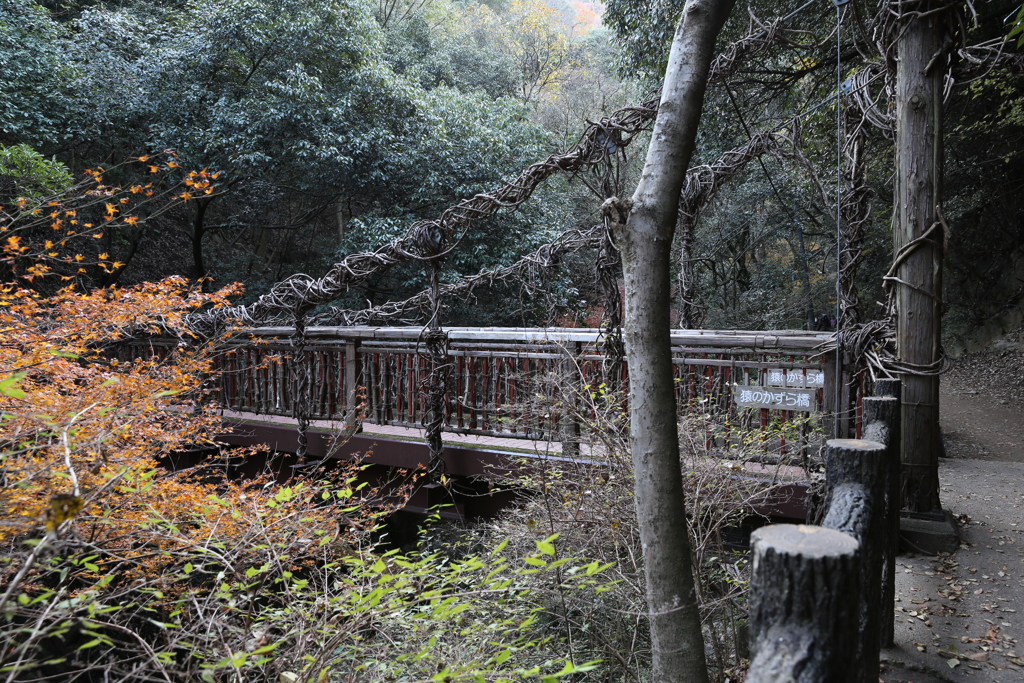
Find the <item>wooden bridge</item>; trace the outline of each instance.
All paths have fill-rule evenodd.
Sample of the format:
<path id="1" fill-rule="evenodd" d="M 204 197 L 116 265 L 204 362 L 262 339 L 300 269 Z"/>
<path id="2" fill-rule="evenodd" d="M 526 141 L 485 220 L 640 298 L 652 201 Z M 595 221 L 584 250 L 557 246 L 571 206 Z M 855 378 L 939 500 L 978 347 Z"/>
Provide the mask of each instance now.
<path id="1" fill-rule="evenodd" d="M 218 358 L 215 392 L 230 430 L 221 437 L 230 445 L 268 444 L 276 452 L 295 453 L 298 440 L 296 418 L 301 398 L 312 427 L 307 431 L 309 458 L 351 458 L 364 453 L 371 465 L 414 470 L 425 465 L 430 456 L 421 431 L 428 400 L 422 387 L 430 365 L 419 327 L 309 327 L 302 355 L 292 345 L 293 328 L 258 328 L 236 336 Z M 466 481 L 509 469 L 511 462 L 559 458 L 601 465 L 602 453 L 586 445 L 587 414 L 595 418 L 593 402 L 615 402 L 623 409 L 629 378 L 628 366 L 605 356 L 600 329 L 448 328 L 450 375 L 444 422 L 445 464 L 449 476 Z M 818 349 L 832 335 L 818 332 L 678 330 L 672 334 L 673 365 L 679 414 L 715 414 L 734 430 L 765 429 L 808 413 L 834 412 L 834 386 Z M 743 388 L 781 395 L 787 390 L 805 395 L 804 406 L 771 405 L 742 409 Z M 486 515 L 505 502 L 500 496 L 476 496 L 473 502 L 461 501 L 452 514 L 472 516 Z M 803 490 L 798 483 L 771 512 L 789 518 L 803 517 Z M 807 449 L 807 421 L 802 421 L 796 441 L 777 443 L 781 451 Z M 302 356 L 310 381 L 304 398 L 297 395 L 297 358 Z M 410 503 L 413 509 L 425 509 L 432 501 L 422 493 Z M 163 353 L 160 342 L 146 342 L 148 348 L 134 353 Z M 708 441 L 724 437 L 707 433 Z M 757 466 L 745 474 L 757 476 Z"/>

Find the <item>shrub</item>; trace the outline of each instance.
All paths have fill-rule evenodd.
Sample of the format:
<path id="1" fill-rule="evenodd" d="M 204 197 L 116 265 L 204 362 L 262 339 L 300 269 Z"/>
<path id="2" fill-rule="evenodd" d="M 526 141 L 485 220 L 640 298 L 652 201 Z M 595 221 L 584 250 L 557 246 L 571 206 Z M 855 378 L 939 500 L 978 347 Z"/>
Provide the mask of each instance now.
<path id="1" fill-rule="evenodd" d="M 33 230 L 49 222 L 86 239 L 78 207 L 99 205 L 104 223 L 129 221 L 131 202 L 110 201 L 126 194 L 148 196 L 145 186 L 135 191 L 103 185 L 101 171 L 93 171 L 81 194 L 26 202 L 0 224 L 9 236 L 3 252 L 13 274 L 0 288 L 0 508 L 6 511 L 0 531 L 0 672 L 9 680 L 316 681 L 339 680 L 553 680 L 591 669 L 595 664 L 564 660 L 561 643 L 540 630 L 547 586 L 573 596 L 606 592 L 601 565 L 557 557 L 554 534 L 537 541 L 532 552 L 510 556 L 504 543 L 486 555 L 451 558 L 437 554 L 385 552 L 370 540 L 381 518 L 401 503 L 403 489 L 373 488 L 360 480 L 360 464 L 312 468 L 285 480 L 271 472 L 250 480 L 231 480 L 223 457 L 184 470 L 167 466 L 178 451 L 213 446 L 221 424 L 207 387 L 220 339 L 199 339 L 188 329 L 187 314 L 203 307 L 224 306 L 236 287 L 207 295 L 181 277 L 129 288 L 83 289 L 59 268 L 88 265 L 89 258 L 32 240 Z M 143 358 L 121 352 L 127 342 L 142 343 L 152 335 L 177 341 Z M 202 174 L 192 174 L 193 184 L 209 183 Z M 535 578 L 556 575 L 556 585 Z"/>
<path id="2" fill-rule="evenodd" d="M 69 189 L 73 183 L 73 179 L 67 168 L 59 162 L 47 159 L 27 145 L 21 144 L 8 147 L 0 146 L 0 202 L 6 202 L 19 197 L 31 199 L 53 194 Z"/>

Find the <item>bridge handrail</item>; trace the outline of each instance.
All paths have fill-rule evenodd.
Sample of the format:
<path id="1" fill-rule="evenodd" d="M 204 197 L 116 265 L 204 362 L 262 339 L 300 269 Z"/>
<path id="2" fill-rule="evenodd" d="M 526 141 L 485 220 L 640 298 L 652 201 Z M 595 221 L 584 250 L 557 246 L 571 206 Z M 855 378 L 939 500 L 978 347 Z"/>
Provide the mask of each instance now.
<path id="1" fill-rule="evenodd" d="M 445 399 L 449 407 L 445 431 L 528 439 L 574 440 L 580 429 L 564 420 L 565 399 L 573 400 L 572 390 L 589 393 L 628 386 L 628 366 L 622 365 L 616 378 L 602 348 L 602 330 L 582 328 L 448 328 L 452 385 Z M 376 424 L 419 427 L 427 407 L 420 388 L 426 369 L 421 327 L 326 327 L 308 327 L 304 355 L 309 379 L 305 415 L 311 419 L 353 422 L 361 402 L 365 421 Z M 743 426 L 765 429 L 775 420 L 785 422 L 798 414 L 777 408 L 740 412 L 734 408 L 733 385 L 752 386 L 767 384 L 765 371 L 777 369 L 794 376 L 822 369 L 826 360 L 816 357 L 817 347 L 832 338 L 832 333 L 791 330 L 673 330 L 671 339 L 677 398 L 681 411 L 691 407 L 739 418 Z M 227 410 L 296 417 L 293 327 L 264 327 L 236 332 L 218 360 L 217 397 Z M 833 392 L 818 390 L 812 403 L 827 410 Z M 808 449 L 808 425 L 800 423 L 797 449 Z M 161 341 L 135 342 L 139 346 L 160 347 Z M 536 379 L 546 378 L 548 387 L 538 392 Z M 552 381 L 563 383 L 557 390 L 550 386 Z"/>
<path id="2" fill-rule="evenodd" d="M 831 339 L 832 333 L 795 330 L 765 331 L 739 330 L 672 330 L 672 345 L 720 348 L 739 348 L 755 350 L 781 349 L 812 350 Z M 597 344 L 601 339 L 603 330 L 592 328 L 553 328 L 453 327 L 446 329 L 450 342 L 463 341 L 479 341 L 524 343 L 533 342 L 556 343 L 582 343 Z M 306 329 L 306 338 L 311 341 L 325 339 L 338 340 L 417 340 L 422 334 L 422 327 L 340 327 L 314 326 Z M 239 332 L 237 337 L 274 337 L 286 340 L 295 330 L 290 327 L 262 327 Z"/>

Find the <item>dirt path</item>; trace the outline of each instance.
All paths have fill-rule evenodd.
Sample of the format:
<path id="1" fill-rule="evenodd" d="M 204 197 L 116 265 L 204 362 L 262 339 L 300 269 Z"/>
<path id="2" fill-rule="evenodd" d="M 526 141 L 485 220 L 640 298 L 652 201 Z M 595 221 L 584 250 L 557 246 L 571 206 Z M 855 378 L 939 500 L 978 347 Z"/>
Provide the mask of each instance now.
<path id="1" fill-rule="evenodd" d="M 1021 403 L 1011 404 L 1005 399 L 999 399 L 987 393 L 972 389 L 953 388 L 944 383 L 940 392 L 940 420 L 948 458 L 966 458 L 1012 462 L 1024 462 L 1024 407 Z"/>
<path id="2" fill-rule="evenodd" d="M 955 360 L 952 369 L 942 377 L 940 395 L 940 419 L 946 443 L 947 455 L 952 458 L 971 458 L 1012 462 L 1024 462 L 1024 327 L 996 341 L 989 350 L 969 354 Z"/>
<path id="3" fill-rule="evenodd" d="M 947 457 L 940 461 L 941 503 L 960 520 L 961 546 L 954 556 L 931 557 L 900 555 L 897 569 L 896 646 L 884 652 L 885 665 L 880 679 L 887 683 L 944 683 L 976 681 L 1007 683 L 1024 681 L 1024 450 L 1024 328 L 997 342 L 990 350 L 962 357 L 942 379 L 940 417 Z"/>

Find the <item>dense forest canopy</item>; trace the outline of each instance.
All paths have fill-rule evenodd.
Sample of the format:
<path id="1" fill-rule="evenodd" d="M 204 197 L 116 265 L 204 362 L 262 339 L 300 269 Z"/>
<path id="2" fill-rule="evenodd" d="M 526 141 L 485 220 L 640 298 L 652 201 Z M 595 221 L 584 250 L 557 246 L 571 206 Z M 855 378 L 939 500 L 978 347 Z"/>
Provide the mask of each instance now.
<path id="1" fill-rule="evenodd" d="M 629 199 L 638 185 L 659 107 L 658 95 L 685 2 L 672 0 L 0 0 L 0 510 L 0 671 L 11 680 L 281 680 L 645 680 L 657 645 L 648 622 L 683 610 L 651 608 L 642 591 L 649 556 L 637 528 L 665 528 L 692 542 L 699 607 L 692 652 L 705 645 L 715 681 L 732 680 L 743 659 L 747 562 L 721 546 L 722 533 L 765 497 L 764 483 L 735 475 L 736 458 L 806 465 L 816 416 L 762 422 L 761 410 L 712 414 L 728 380 L 674 414 L 676 372 L 658 348 L 629 367 L 651 369 L 665 390 L 649 415 L 627 417 L 622 394 L 621 246 L 631 237 Z M 670 288 L 676 326 L 742 329 L 812 328 L 837 310 L 842 326 L 887 318 L 885 280 L 894 259 L 894 37 L 890 3 L 764 2 L 697 2 L 730 17 L 702 43 L 711 68 L 702 110 L 691 99 L 682 187 L 658 205 L 666 237 L 641 260 L 623 250 L 634 293 L 667 253 L 675 286 L 647 287 L 652 305 L 632 305 L 633 316 L 658 315 Z M 1017 0 L 941 6 L 953 18 L 932 66 L 943 76 L 945 183 L 942 208 L 946 342 L 967 345 L 1018 321 L 1024 310 L 1024 9 Z M 304 324 L 319 321 L 425 325 L 403 379 L 428 402 L 429 467 L 368 477 L 366 467 L 306 461 L 307 400 L 293 400 L 299 447 L 293 461 L 279 453 L 221 448 L 215 365 L 238 356 L 240 302 L 252 316 L 242 323 L 294 326 L 252 374 L 280 367 L 273 390 L 305 398 L 311 385 Z M 600 469 L 561 458 L 551 468 L 499 474 L 485 485 L 526 494 L 505 518 L 470 529 L 431 525 L 402 549 L 384 520 L 424 481 L 447 488 L 440 427 L 450 368 L 443 326 L 603 326 L 607 364 L 579 382 L 569 356 L 516 400 L 537 403 L 564 446 L 607 457 Z M 675 525 L 663 523 L 657 500 L 632 483 L 651 453 L 666 467 L 654 485 L 687 470 Z M 649 447 L 628 432 L 645 418 L 669 438 Z M 346 404 L 345 439 L 358 421 L 358 389 Z M 670 342 L 660 319 L 645 337 Z M 358 361 L 338 354 L 346 379 Z M 635 501 L 655 502 L 639 523 Z"/>
<path id="2" fill-rule="evenodd" d="M 129 229 L 112 230 L 96 248 L 124 264 L 88 284 L 132 283 L 174 274 L 244 282 L 249 298 L 293 272 L 320 274 L 340 255 L 373 248 L 403 234 L 410 223 L 514 176 L 519 169 L 573 143 L 583 125 L 656 89 L 682 3 L 615 0 L 602 5 L 528 0 L 482 4 L 435 0 L 402 2 L 254 0 L 223 2 L 44 2 L 4 0 L 0 38 L 5 68 L 0 96 L 0 142 L 10 154 L 42 154 L 32 173 L 7 162 L 8 197 L 29 193 L 51 158 L 75 178 L 83 169 L 165 149 L 174 149 L 183 168 L 207 168 L 224 174 L 217 191 Z M 802 161 L 774 156 L 750 164 L 701 212 L 695 227 L 694 277 L 703 324 L 714 327 L 766 328 L 799 327 L 834 305 L 834 190 L 829 187 L 835 151 L 834 107 L 820 105 L 835 89 L 834 10 L 824 3 L 799 6 L 759 2 L 732 14 L 720 42 L 725 45 L 775 17 L 797 10 L 789 22 L 798 32 L 746 62 L 709 92 L 697 161 L 705 163 L 808 108 L 820 107 L 801 119 Z M 959 55 L 947 113 L 947 217 L 954 232 L 947 265 L 948 330 L 960 338 L 992 318 L 1011 320 L 1021 300 L 1021 61 L 1011 54 L 992 69 Z M 565 231 L 594 224 L 601 196 L 564 177 L 546 184 L 519 212 L 499 214 L 445 261 L 443 281 L 509 263 Z M 546 301 L 520 295 L 514 285 L 499 285 L 493 293 L 476 292 L 476 306 L 454 304 L 448 319 L 459 324 L 534 324 L 585 320 L 600 302 L 586 255 L 570 259 L 544 282 Z M 867 189 L 871 201 L 864 231 L 862 320 L 876 316 L 889 244 L 891 141 L 886 131 L 867 130 Z M 339 303 L 352 308 L 404 298 L 424 288 L 428 276 L 414 264 L 372 277 Z M 840 36 L 843 79 L 878 63 L 867 4 L 855 3 Z M 1014 2 L 986 2 L 964 27 L 966 45 L 984 44 L 1012 30 Z M 628 192 L 642 144 L 630 149 L 615 192 Z"/>

